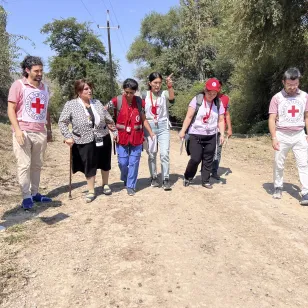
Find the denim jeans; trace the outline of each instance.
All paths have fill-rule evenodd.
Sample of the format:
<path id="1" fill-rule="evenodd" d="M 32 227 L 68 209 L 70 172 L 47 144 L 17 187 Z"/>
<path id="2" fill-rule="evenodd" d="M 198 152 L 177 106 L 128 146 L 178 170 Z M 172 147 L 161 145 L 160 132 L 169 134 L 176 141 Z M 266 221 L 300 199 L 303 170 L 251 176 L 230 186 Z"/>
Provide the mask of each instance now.
<path id="1" fill-rule="evenodd" d="M 116 146 L 117 150 L 118 158 L 118 163 L 121 173 L 121 180 L 125 182 L 126 182 L 126 187 L 129 188 L 135 189 L 137 182 L 138 173 L 142 149 L 142 145 L 134 146 L 129 145 L 125 146 L 117 144 Z"/>
<path id="2" fill-rule="evenodd" d="M 170 134 L 169 125 L 167 120 L 156 123 L 158 124 L 156 125 L 153 121 L 149 121 L 149 123 L 153 132 L 157 137 L 157 140 L 160 153 L 161 168 L 162 180 L 169 179 L 169 161 L 170 139 Z M 148 156 L 148 163 L 151 177 L 153 178 L 157 177 L 157 153 L 151 153 L 147 150 Z M 145 136 L 148 136 L 147 132 Z"/>

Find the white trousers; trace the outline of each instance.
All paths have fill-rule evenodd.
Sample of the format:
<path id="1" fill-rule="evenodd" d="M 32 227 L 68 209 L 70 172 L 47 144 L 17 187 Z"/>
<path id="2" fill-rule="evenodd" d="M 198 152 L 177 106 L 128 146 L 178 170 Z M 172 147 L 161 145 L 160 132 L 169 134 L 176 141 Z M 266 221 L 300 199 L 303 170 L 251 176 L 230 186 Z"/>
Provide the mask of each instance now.
<path id="1" fill-rule="evenodd" d="M 299 131 L 285 131 L 287 132 L 277 131 L 276 134 L 277 140 L 279 141 L 280 147 L 280 151 L 275 151 L 274 174 L 274 187 L 283 187 L 283 177 L 284 165 L 288 152 L 292 149 L 297 165 L 300 180 L 302 187 L 302 195 L 308 194 L 308 145 L 304 131 L 305 130 Z"/>

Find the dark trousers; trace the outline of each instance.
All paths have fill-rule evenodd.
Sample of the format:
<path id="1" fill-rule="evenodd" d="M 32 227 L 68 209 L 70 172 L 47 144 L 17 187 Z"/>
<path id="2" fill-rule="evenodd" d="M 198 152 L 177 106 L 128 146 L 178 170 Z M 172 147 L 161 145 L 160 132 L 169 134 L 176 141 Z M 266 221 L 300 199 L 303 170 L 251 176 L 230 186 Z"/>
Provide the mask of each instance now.
<path id="1" fill-rule="evenodd" d="M 190 153 L 190 159 L 187 166 L 184 176 L 185 178 L 190 180 L 193 179 L 196 174 L 199 165 L 202 160 L 202 168 L 201 173 L 202 179 L 202 183 L 208 183 L 210 178 L 210 174 L 212 167 L 213 159 L 215 154 L 216 146 L 216 134 L 207 136 L 201 135 L 195 135 L 191 134 L 190 137 L 189 149 Z"/>

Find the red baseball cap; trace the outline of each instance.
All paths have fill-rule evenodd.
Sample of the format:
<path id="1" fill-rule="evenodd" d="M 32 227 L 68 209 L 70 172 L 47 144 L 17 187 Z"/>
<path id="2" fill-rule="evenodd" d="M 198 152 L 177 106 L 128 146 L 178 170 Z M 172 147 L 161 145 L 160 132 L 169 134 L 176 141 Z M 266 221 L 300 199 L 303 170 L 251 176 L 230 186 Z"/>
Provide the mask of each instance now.
<path id="1" fill-rule="evenodd" d="M 214 78 L 211 78 L 206 81 L 205 86 L 207 90 L 212 91 L 220 92 L 221 88 L 221 85 L 218 79 Z"/>

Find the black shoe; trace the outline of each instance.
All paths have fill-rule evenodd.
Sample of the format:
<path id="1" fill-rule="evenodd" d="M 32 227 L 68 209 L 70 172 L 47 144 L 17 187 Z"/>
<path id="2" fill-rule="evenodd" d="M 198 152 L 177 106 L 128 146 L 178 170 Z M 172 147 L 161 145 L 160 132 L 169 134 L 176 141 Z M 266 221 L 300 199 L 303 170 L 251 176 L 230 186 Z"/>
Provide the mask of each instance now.
<path id="1" fill-rule="evenodd" d="M 212 184 L 208 183 L 203 183 L 202 186 L 208 189 L 212 189 L 213 188 Z"/>
<path id="2" fill-rule="evenodd" d="M 218 176 L 217 172 L 215 172 L 211 174 L 211 177 L 217 180 L 220 180 L 221 179 L 219 175 Z"/>
<path id="3" fill-rule="evenodd" d="M 172 190 L 169 180 L 170 179 L 165 179 L 163 182 L 163 186 L 162 186 L 165 191 L 169 191 Z"/>
<path id="4" fill-rule="evenodd" d="M 186 179 L 184 176 L 183 182 L 183 186 L 186 187 L 190 185 L 191 181 Z"/>
<path id="5" fill-rule="evenodd" d="M 131 188 L 127 188 L 127 192 L 129 196 L 134 196 L 135 194 L 135 190 Z"/>
<path id="6" fill-rule="evenodd" d="M 159 187 L 159 183 L 157 177 L 153 178 L 151 180 L 151 187 Z"/>

